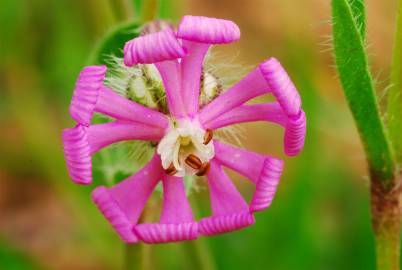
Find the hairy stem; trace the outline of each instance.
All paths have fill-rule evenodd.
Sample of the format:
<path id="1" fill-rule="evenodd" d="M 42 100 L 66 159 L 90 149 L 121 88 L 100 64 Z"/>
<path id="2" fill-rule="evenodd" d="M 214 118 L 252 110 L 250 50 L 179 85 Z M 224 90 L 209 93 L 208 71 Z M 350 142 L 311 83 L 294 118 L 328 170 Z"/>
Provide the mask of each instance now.
<path id="1" fill-rule="evenodd" d="M 401 137 L 402 127 L 402 118 L 401 114 L 402 108 L 402 2 L 399 0 L 398 7 L 398 11 L 396 23 L 396 28 L 395 32 L 393 54 L 391 70 L 391 86 L 388 97 L 388 105 L 387 109 L 388 121 L 388 129 L 396 160 L 400 164 L 398 165 L 402 164 L 402 141 Z"/>
<path id="2" fill-rule="evenodd" d="M 384 188 L 380 181 L 375 180 L 371 182 L 371 201 L 372 221 L 373 229 L 375 234 L 377 262 L 377 270 L 398 270 L 400 263 L 400 227 L 401 223 L 400 216 L 401 213 L 400 208 L 400 190 L 398 186 L 391 190 L 384 189 Z M 394 181 L 395 184 L 398 181 Z"/>

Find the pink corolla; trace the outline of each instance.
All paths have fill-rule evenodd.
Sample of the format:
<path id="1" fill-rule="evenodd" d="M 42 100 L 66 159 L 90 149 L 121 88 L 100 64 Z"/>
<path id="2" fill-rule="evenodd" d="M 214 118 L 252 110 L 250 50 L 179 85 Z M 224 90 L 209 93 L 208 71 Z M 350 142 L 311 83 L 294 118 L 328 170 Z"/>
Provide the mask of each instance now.
<path id="1" fill-rule="evenodd" d="M 290 156 L 297 155 L 303 149 L 306 126 L 305 114 L 301 108 L 301 99 L 294 85 L 279 62 L 273 57 L 262 63 L 236 84 L 220 94 L 207 104 L 200 105 L 200 88 L 204 58 L 211 45 L 230 43 L 240 38 L 240 31 L 236 24 L 228 20 L 184 15 L 176 31 L 170 28 L 135 38 L 127 42 L 124 49 L 124 64 L 128 67 L 141 64 L 154 64 L 162 78 L 168 109 L 168 114 L 131 101 L 117 94 L 104 85 L 106 66 L 88 66 L 81 71 L 76 84 L 70 108 L 70 115 L 78 122 L 75 127 L 63 131 L 64 152 L 70 177 L 78 184 L 90 184 L 92 180 L 92 155 L 102 148 L 119 141 L 143 140 L 157 143 L 156 151 L 150 161 L 134 175 L 111 187 L 98 186 L 92 193 L 92 199 L 123 240 L 129 243 L 144 242 L 157 243 L 196 239 L 201 235 L 214 235 L 243 228 L 256 222 L 252 213 L 268 208 L 273 199 L 283 168 L 283 161 L 273 157 L 252 152 L 227 144 L 214 138 L 214 131 L 220 128 L 239 123 L 255 121 L 273 122 L 284 127 L 284 152 Z M 210 195 L 212 215 L 195 221 L 185 191 L 183 177 L 192 175 L 205 176 Z M 139 223 L 139 219 L 147 201 L 161 180 L 163 188 L 163 204 L 159 223 Z M 248 178 L 255 188 L 251 201 L 247 203 L 221 167 L 227 167 Z M 270 92 L 278 101 L 264 104 L 246 104 L 249 100 Z M 92 125 L 91 120 L 95 112 L 114 118 L 114 122 Z"/>

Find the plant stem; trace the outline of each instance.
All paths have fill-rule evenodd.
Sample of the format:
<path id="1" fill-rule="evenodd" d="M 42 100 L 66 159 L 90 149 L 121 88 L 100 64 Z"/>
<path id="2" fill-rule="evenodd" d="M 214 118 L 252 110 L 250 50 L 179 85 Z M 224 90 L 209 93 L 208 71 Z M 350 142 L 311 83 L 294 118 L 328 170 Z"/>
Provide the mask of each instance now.
<path id="1" fill-rule="evenodd" d="M 388 106 L 387 110 L 388 120 L 388 129 L 396 160 L 401 166 L 402 162 L 402 141 L 400 136 L 402 131 L 402 119 L 401 115 L 402 109 L 402 3 L 400 0 L 398 4 L 398 9 L 396 23 L 396 27 L 394 39 L 394 43 L 392 63 L 391 70 L 391 87 L 389 91 L 388 100 Z"/>
<path id="2" fill-rule="evenodd" d="M 213 259 L 208 249 L 207 244 L 203 238 L 191 241 L 187 241 L 183 243 L 184 250 L 185 254 L 191 262 L 191 269 L 198 270 L 215 270 L 216 268 L 214 264 Z"/>
<path id="3" fill-rule="evenodd" d="M 398 270 L 400 262 L 400 229 L 401 221 L 400 217 L 401 215 L 399 203 L 400 201 L 400 189 L 397 187 L 391 190 L 385 189 L 381 182 L 374 179 L 372 179 L 371 186 L 371 199 L 372 221 L 373 228 L 375 235 L 376 247 L 377 269 L 380 270 Z"/>
<path id="4" fill-rule="evenodd" d="M 125 270 L 152 270 L 153 268 L 152 261 L 151 256 L 152 258 L 152 246 L 141 242 L 134 244 L 126 244 L 125 249 Z M 146 205 L 139 219 L 138 223 L 142 223 L 146 220 L 150 219 L 155 211 L 152 211 L 153 207 L 153 203 L 150 205 Z"/>
<path id="5" fill-rule="evenodd" d="M 125 269 L 128 270 L 150 270 L 153 268 L 151 262 L 151 248 L 150 246 L 143 243 L 138 243 L 136 244 L 126 244 L 125 247 Z"/>
<path id="6" fill-rule="evenodd" d="M 388 131 L 393 153 L 396 163 L 396 168 L 395 177 L 391 184 L 391 188 L 386 189 L 384 186 L 379 184 L 373 175 L 371 190 L 371 198 L 373 226 L 376 238 L 377 268 L 380 270 L 396 270 L 400 268 L 400 234 L 401 218 L 400 197 L 401 193 L 399 188 L 402 176 L 402 171 L 399 171 L 402 160 L 402 141 L 400 135 L 402 131 L 402 119 L 401 115 L 402 107 L 402 2 L 398 0 L 398 5 L 394 43 L 391 71 L 391 87 L 388 96 L 388 105 L 387 109 L 388 123 Z"/>

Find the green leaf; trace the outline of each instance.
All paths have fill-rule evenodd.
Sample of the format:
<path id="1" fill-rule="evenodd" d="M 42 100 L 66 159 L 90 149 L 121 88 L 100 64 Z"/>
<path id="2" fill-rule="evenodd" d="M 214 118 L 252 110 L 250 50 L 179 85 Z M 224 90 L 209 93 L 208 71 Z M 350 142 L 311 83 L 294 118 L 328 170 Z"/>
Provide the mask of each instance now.
<path id="1" fill-rule="evenodd" d="M 332 0 L 333 40 L 336 66 L 344 92 L 356 124 L 366 153 L 372 179 L 383 181 L 386 188 L 390 186 L 394 171 L 394 164 L 391 153 L 389 144 L 379 112 L 378 105 L 373 84 L 372 77 L 369 70 L 368 61 L 361 32 L 357 24 L 357 19 L 362 17 L 356 16 L 357 5 L 355 4 L 352 9 L 351 1 L 345 0 Z"/>
<path id="2" fill-rule="evenodd" d="M 394 44 L 392 64 L 391 71 L 391 86 L 388 97 L 388 106 L 387 110 L 388 120 L 388 128 L 391 141 L 397 162 L 402 166 L 402 141 L 401 137 L 402 131 L 402 2 L 399 1 L 398 10 L 397 21 Z"/>
<path id="3" fill-rule="evenodd" d="M 358 29 L 362 40 L 365 41 L 366 31 L 365 5 L 364 0 L 348 0 L 348 1 L 350 5 L 353 18 Z"/>
<path id="4" fill-rule="evenodd" d="M 139 34 L 139 24 L 136 22 L 127 22 L 117 26 L 104 37 L 99 43 L 92 54 L 89 60 L 89 64 L 104 64 L 108 65 L 108 56 L 115 55 L 113 56 L 123 57 L 123 49 L 126 42 L 138 36 Z"/>

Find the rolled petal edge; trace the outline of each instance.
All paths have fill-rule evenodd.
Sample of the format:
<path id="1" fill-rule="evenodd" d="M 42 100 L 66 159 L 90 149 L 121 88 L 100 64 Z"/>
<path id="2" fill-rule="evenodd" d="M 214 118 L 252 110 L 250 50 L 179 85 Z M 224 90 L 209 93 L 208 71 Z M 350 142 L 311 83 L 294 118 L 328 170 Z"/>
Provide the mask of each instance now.
<path id="1" fill-rule="evenodd" d="M 98 99 L 99 93 L 104 81 L 106 72 L 106 66 L 102 65 L 103 66 L 90 66 L 86 67 L 81 71 L 76 83 L 72 99 L 69 110 L 71 116 L 74 120 L 83 125 L 89 126 L 91 122 L 96 103 Z"/>
<path id="2" fill-rule="evenodd" d="M 172 224 L 140 224 L 135 226 L 133 230 L 139 239 L 146 243 L 154 244 L 161 243 L 174 242 L 188 240 L 193 240 L 197 239 L 199 235 L 198 230 L 198 222 L 186 222 L 188 223 Z"/>
<path id="3" fill-rule="evenodd" d="M 75 183 L 80 184 L 90 184 L 92 181 L 92 164 L 90 147 L 88 142 L 87 135 L 87 127 L 80 125 L 78 125 L 73 128 L 68 129 L 64 129 L 62 133 L 62 137 L 65 159 L 67 164 L 67 168 L 70 176 Z"/>
<path id="4" fill-rule="evenodd" d="M 157 32 L 135 38 L 129 41 L 125 44 L 124 51 L 124 62 L 126 66 L 132 66 L 138 64 L 144 64 L 155 63 L 180 58 L 187 54 L 182 46 L 179 42 L 171 29 L 167 27 L 167 29 Z"/>
<path id="5" fill-rule="evenodd" d="M 289 117 L 286 127 L 284 140 L 285 150 L 285 154 L 289 156 L 294 156 L 300 153 L 304 146 L 305 141 L 306 129 L 306 115 L 302 109 L 297 117 Z"/>
<path id="6" fill-rule="evenodd" d="M 218 234 L 232 231 L 240 229 L 251 225 L 255 223 L 255 219 L 253 215 L 247 211 L 243 211 L 245 212 L 236 213 L 225 215 L 217 216 L 213 216 L 201 219 L 199 222 L 199 230 L 201 234 L 206 235 L 214 235 Z"/>
<path id="7" fill-rule="evenodd" d="M 93 190 L 91 196 L 93 201 L 97 206 L 104 216 L 110 223 L 119 235 L 121 239 L 127 243 L 137 243 L 138 239 L 132 230 L 133 226 L 130 222 L 127 217 L 116 202 L 109 193 L 106 187 L 100 186 Z"/>
<path id="8" fill-rule="evenodd" d="M 177 33 L 177 37 L 183 39 L 202 43 L 215 44 L 219 44 L 230 43 L 236 41 L 240 39 L 240 30 L 238 26 L 233 22 L 228 20 L 213 18 L 206 17 L 202 16 L 192 16 L 188 15 L 183 17 L 179 25 Z"/>
<path id="9" fill-rule="evenodd" d="M 269 207 L 271 204 L 277 189 L 282 172 L 284 163 L 282 160 L 274 158 L 266 158 L 260 175 L 259 179 L 256 184 L 256 189 L 253 196 L 252 200 L 250 204 L 250 211 L 253 212 L 257 211 L 261 211 Z"/>
<path id="10" fill-rule="evenodd" d="M 287 73 L 278 60 L 274 58 L 270 58 L 270 59 L 261 64 L 260 65 L 260 70 L 268 85 L 273 95 L 274 95 L 284 111 L 288 116 L 295 116 L 299 114 L 301 107 L 301 99 L 299 94 L 295 86 L 291 80 Z"/>

